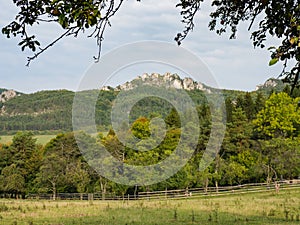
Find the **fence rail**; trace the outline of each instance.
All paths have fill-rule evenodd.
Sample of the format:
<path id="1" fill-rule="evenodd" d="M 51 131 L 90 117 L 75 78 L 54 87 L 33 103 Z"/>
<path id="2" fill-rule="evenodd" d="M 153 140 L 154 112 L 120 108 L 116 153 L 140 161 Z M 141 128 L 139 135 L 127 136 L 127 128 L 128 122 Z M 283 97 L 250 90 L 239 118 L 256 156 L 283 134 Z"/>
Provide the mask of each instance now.
<path id="1" fill-rule="evenodd" d="M 130 195 L 118 196 L 110 194 L 106 194 L 105 197 L 100 193 L 56 193 L 56 200 L 140 200 L 163 199 L 170 199 L 191 198 L 195 198 L 211 196 L 220 196 L 240 194 L 249 193 L 255 193 L 275 191 L 275 183 L 254 183 L 252 184 L 248 184 L 233 186 L 222 187 L 194 188 L 189 189 L 169 190 L 162 191 L 144 192 L 140 192 L 136 195 Z M 300 179 L 296 180 L 288 180 L 276 182 L 280 184 L 280 190 L 288 190 L 293 189 L 300 188 Z M 53 199 L 53 194 L 30 194 L 26 197 L 29 199 L 43 199 L 49 200 Z"/>
<path id="2" fill-rule="evenodd" d="M 196 188 L 176 190 L 171 190 L 151 192 L 139 192 L 139 199 L 153 199 L 174 198 L 184 198 L 188 197 L 191 198 L 195 197 L 214 196 L 230 195 L 235 194 L 249 193 L 264 192 L 271 191 L 275 191 L 275 183 L 268 184 L 266 183 L 255 183 L 251 184 L 247 184 L 234 186 L 222 187 L 208 187 L 207 189 L 203 188 Z M 300 188 L 300 180 L 289 180 L 287 181 L 282 181 L 278 182 L 280 185 L 280 189 L 288 190 L 289 189 Z"/>

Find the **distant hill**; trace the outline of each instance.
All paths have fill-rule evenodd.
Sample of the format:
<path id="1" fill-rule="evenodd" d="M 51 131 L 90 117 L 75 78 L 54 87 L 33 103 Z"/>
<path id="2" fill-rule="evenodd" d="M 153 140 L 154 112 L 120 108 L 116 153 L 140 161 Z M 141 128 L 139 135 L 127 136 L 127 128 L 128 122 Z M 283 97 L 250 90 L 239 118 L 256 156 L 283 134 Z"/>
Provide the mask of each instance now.
<path id="1" fill-rule="evenodd" d="M 284 84 L 282 80 L 273 78 L 269 78 L 264 84 L 258 85 L 256 87 L 256 91 L 262 92 L 269 93 L 273 91 L 278 92 L 283 90 L 287 84 Z"/>
<path id="2" fill-rule="evenodd" d="M 172 88 L 185 90 L 189 91 L 196 90 L 204 91 L 205 92 L 210 93 L 215 89 L 208 86 L 202 83 L 193 80 L 192 78 L 188 77 L 183 78 L 183 79 L 177 74 L 166 73 L 163 75 L 156 73 L 149 74 L 145 73 L 145 74 L 123 84 L 118 86 L 115 88 L 108 86 L 103 87 L 102 90 L 126 91 L 145 85 L 158 86 L 156 87 L 162 86 L 168 88 Z"/>
<path id="3" fill-rule="evenodd" d="M 67 90 L 42 91 L 31 94 L 23 94 L 12 90 L 0 89 L 0 134 L 9 134 L 14 133 L 19 130 L 30 130 L 39 133 L 55 133 L 63 131 L 72 131 L 72 104 L 75 93 Z M 152 74 L 144 74 L 131 81 L 116 87 L 104 87 L 101 91 L 97 90 L 84 91 L 87 101 L 94 92 L 99 92 L 99 98 L 96 104 L 96 123 L 108 127 L 110 124 L 110 113 L 114 100 L 120 91 L 130 91 L 135 87 L 141 85 L 163 86 L 171 88 L 186 90 L 197 106 L 205 103 L 206 99 L 205 94 L 208 94 L 220 91 L 188 78 L 181 79 L 179 75 L 167 73 L 163 75 L 154 73 Z M 166 117 L 168 112 L 173 107 L 162 100 L 156 101 L 149 98 L 139 102 L 134 106 L 130 115 L 132 120 L 145 115 L 150 116 L 152 112 L 156 112 Z M 282 89 L 283 84 L 276 80 L 269 80 L 263 85 L 258 86 L 257 91 L 267 94 L 272 90 Z M 246 92 L 238 91 L 224 90 L 223 95 L 233 100 Z M 84 112 L 84 106 L 81 110 Z M 251 94 L 255 95 L 256 91 Z"/>
<path id="4" fill-rule="evenodd" d="M 43 91 L 32 94 L 25 94 L 19 95 L 3 103 L 1 108 L 0 115 L 0 130 L 4 133 L 8 133 L 13 131 L 22 130 L 34 130 L 38 131 L 51 130 L 70 130 L 71 116 L 71 109 L 74 93 L 70 91 L 58 90 L 60 91 Z"/>

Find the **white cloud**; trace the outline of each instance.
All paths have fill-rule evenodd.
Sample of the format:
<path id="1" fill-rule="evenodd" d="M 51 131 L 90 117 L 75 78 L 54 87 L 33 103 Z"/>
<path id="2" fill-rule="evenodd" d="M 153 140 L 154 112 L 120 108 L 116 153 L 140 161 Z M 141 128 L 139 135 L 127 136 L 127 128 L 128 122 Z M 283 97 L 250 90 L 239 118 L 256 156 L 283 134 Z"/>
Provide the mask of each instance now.
<path id="1" fill-rule="evenodd" d="M 19 50 L 16 39 L 7 40 L 2 36 L 0 40 L 0 87 L 14 88 L 26 92 L 30 92 L 43 89 L 58 89 L 65 88 L 75 90 L 81 78 L 85 71 L 93 61 L 91 57 L 97 53 L 97 48 L 95 39 L 86 39 L 87 33 L 80 35 L 77 39 L 69 38 L 63 40 L 43 54 L 28 68 L 24 67 L 26 63 L 26 55 Z M 202 8 L 197 17 L 195 29 L 184 42 L 183 46 L 198 55 L 207 65 L 214 74 L 221 87 L 235 89 L 253 90 L 257 84 L 261 83 L 270 77 L 278 74 L 281 68 L 277 67 L 271 68 L 267 66 L 269 54 L 266 50 L 253 50 L 246 25 L 241 25 L 237 40 L 228 40 L 228 35 L 220 37 L 208 29 L 210 5 L 206 3 Z M 180 22 L 179 9 L 174 8 L 178 0 L 166 1 L 146 0 L 141 2 L 133 1 L 126 1 L 121 9 L 112 20 L 112 27 L 108 27 L 103 45 L 103 54 L 125 43 L 146 40 L 156 40 L 172 42 L 177 32 L 181 31 L 184 26 Z M 34 27 L 32 31 L 37 32 L 43 43 L 49 42 L 59 34 L 60 28 L 55 25 L 45 25 L 38 28 Z M 0 25 L 4 26 L 12 19 L 16 9 L 10 1 L 0 1 Z"/>

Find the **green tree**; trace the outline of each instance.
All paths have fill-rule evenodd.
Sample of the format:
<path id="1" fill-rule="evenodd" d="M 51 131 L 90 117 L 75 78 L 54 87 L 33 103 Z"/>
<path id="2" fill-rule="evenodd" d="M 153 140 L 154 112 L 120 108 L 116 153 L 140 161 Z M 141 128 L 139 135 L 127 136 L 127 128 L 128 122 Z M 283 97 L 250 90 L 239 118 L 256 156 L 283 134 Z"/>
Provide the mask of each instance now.
<path id="1" fill-rule="evenodd" d="M 260 111 L 262 110 L 265 104 L 265 99 L 262 93 L 260 92 L 258 92 L 256 97 L 254 105 L 255 109 L 255 115 Z"/>
<path id="2" fill-rule="evenodd" d="M 196 152 L 200 152 L 205 150 L 210 136 L 211 128 L 211 116 L 210 107 L 206 104 L 201 105 L 197 106 L 197 109 L 199 117 L 200 128 L 200 132 L 198 144 L 196 151 Z M 231 112 L 229 111 L 228 111 L 229 113 Z"/>
<path id="3" fill-rule="evenodd" d="M 253 100 L 251 94 L 248 92 L 247 92 L 244 97 L 244 105 L 243 110 L 244 110 L 247 117 L 250 122 L 255 116 L 255 108 Z"/>
<path id="4" fill-rule="evenodd" d="M 295 136 L 297 133 L 296 127 L 300 124 L 300 117 L 299 110 L 298 106 L 299 98 L 293 99 L 287 94 L 284 92 L 276 94 L 277 93 L 273 93 L 267 101 L 266 99 L 265 107 L 258 113 L 257 117 L 254 121 L 255 128 L 257 132 L 266 137 L 280 137 L 278 136 L 286 137 Z"/>
<path id="5" fill-rule="evenodd" d="M 9 150 L 9 146 L 5 145 L 2 145 L 1 143 L 0 150 L 0 170 L 1 172 L 3 168 L 10 165 L 11 163 L 12 165 L 12 156 L 10 151 Z"/>
<path id="6" fill-rule="evenodd" d="M 22 175 L 25 180 L 26 186 L 26 191 L 31 191 L 35 177 L 40 165 L 42 157 L 42 148 L 36 144 L 36 140 L 31 132 L 18 132 L 13 138 L 12 143 L 7 150 L 10 152 L 11 157 L 10 161 L 18 168 Z"/>
<path id="7" fill-rule="evenodd" d="M 44 158 L 36 181 L 41 191 L 52 191 L 53 195 L 53 199 L 56 199 L 56 191 L 63 192 L 74 192 L 78 191 L 81 192 L 85 190 L 87 185 L 89 181 L 89 177 L 84 165 L 86 164 L 82 157 L 82 156 L 77 144 L 73 133 L 67 133 L 65 134 L 59 134 L 48 143 L 45 147 L 44 154 Z"/>
<path id="8" fill-rule="evenodd" d="M 175 108 L 172 108 L 169 114 L 165 119 L 166 125 L 167 123 L 168 127 L 180 128 L 181 126 L 180 117 L 177 112 Z"/>
<path id="9" fill-rule="evenodd" d="M 245 182 L 258 182 L 260 181 L 256 178 L 259 177 L 259 173 L 256 173 L 256 170 L 259 165 L 259 154 L 255 151 L 249 148 L 250 149 L 245 149 L 237 154 L 238 155 L 231 155 L 227 162 L 225 174 L 225 178 L 230 185 L 235 184 L 241 184 Z"/>
<path id="10" fill-rule="evenodd" d="M 114 157 L 121 161 L 124 161 L 125 159 L 125 148 L 123 144 L 119 141 L 117 137 L 113 131 L 114 130 L 110 130 L 107 136 L 103 137 L 100 139 L 101 143 L 105 146 L 106 150 L 110 152 Z"/>
<path id="11" fill-rule="evenodd" d="M 192 185 L 195 181 L 195 178 L 193 168 L 191 164 L 186 164 L 185 166 L 174 175 L 168 179 L 164 182 L 167 188 L 170 189 L 187 189 L 192 186 Z"/>
<path id="12" fill-rule="evenodd" d="M 225 99 L 226 111 L 226 116 L 227 122 L 232 122 L 232 114 L 234 107 L 233 103 L 231 98 L 227 98 Z"/>
<path id="13" fill-rule="evenodd" d="M 262 152 L 264 159 L 264 167 L 265 173 L 267 177 L 267 181 L 271 181 L 271 179 L 275 179 L 274 180 L 282 178 L 289 179 L 298 178 L 300 170 L 299 151 L 300 151 L 299 144 L 299 137 L 291 139 L 292 138 L 286 138 L 280 137 L 278 138 L 274 138 L 267 140 L 261 141 Z"/>
<path id="14" fill-rule="evenodd" d="M 227 128 L 222 146 L 221 151 L 220 153 L 222 157 L 226 159 L 233 155 L 236 155 L 246 149 L 249 148 L 250 144 L 250 140 L 249 140 L 252 132 L 252 128 L 251 123 L 249 123 L 245 113 L 241 108 L 236 108 L 232 113 L 232 121 L 231 123 L 227 123 Z"/>
<path id="15" fill-rule="evenodd" d="M 150 128 L 150 122 L 147 118 L 143 117 L 139 117 L 132 125 L 131 130 L 134 136 L 140 139 L 150 138 L 149 137 L 151 133 Z"/>
<path id="16" fill-rule="evenodd" d="M 226 166 L 226 170 L 225 177 L 227 178 L 228 182 L 228 184 L 232 185 L 237 184 L 241 184 L 247 177 L 246 178 L 247 168 L 243 165 L 235 161 L 231 161 L 231 159 Z"/>
<path id="17" fill-rule="evenodd" d="M 1 173 L 0 180 L 1 185 L 0 186 L 3 192 L 10 194 L 11 194 L 12 197 L 18 198 L 20 194 L 22 195 L 24 194 L 26 190 L 25 183 L 25 179 L 23 175 L 21 170 L 15 165 L 17 164 L 11 164 L 11 165 L 4 168 Z"/>
<path id="18" fill-rule="evenodd" d="M 70 183 L 76 184 L 75 185 L 78 193 L 85 193 L 87 190 L 88 184 L 90 183 L 91 179 L 90 180 L 90 175 L 87 168 L 85 168 L 86 165 L 80 161 L 76 161 L 78 162 L 73 164 L 68 169 L 68 171 L 66 171 L 66 176 Z M 82 196 L 81 194 L 81 198 L 82 200 Z"/>
<path id="19" fill-rule="evenodd" d="M 54 153 L 50 154 L 47 154 L 47 155 L 43 161 L 41 168 L 40 166 L 40 171 L 37 176 L 36 181 L 37 184 L 40 192 L 46 192 L 51 191 L 53 200 L 56 200 L 56 197 L 57 189 L 64 185 L 65 183 L 66 178 L 65 173 L 65 164 L 64 159 Z"/>

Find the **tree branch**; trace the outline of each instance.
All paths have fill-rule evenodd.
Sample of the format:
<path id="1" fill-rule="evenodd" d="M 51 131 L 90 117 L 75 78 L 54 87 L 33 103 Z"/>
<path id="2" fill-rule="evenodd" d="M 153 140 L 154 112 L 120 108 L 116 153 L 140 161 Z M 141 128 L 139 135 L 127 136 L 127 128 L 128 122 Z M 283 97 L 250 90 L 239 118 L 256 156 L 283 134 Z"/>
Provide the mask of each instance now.
<path id="1" fill-rule="evenodd" d="M 69 28 L 68 30 L 52 42 L 45 47 L 44 48 L 40 48 L 40 51 L 39 52 L 34 54 L 33 56 L 29 57 L 27 57 L 27 62 L 26 66 L 29 66 L 32 60 L 36 59 L 37 57 L 51 47 L 60 40 L 69 34 L 74 28 Z"/>

